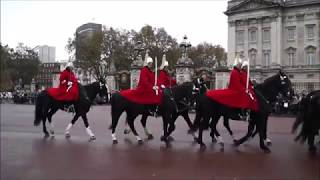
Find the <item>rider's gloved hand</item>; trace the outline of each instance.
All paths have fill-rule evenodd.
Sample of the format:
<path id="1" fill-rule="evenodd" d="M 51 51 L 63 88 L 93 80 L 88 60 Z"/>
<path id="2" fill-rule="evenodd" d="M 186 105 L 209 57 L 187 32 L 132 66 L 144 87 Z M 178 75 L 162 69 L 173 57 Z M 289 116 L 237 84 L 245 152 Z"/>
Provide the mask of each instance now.
<path id="1" fill-rule="evenodd" d="M 71 86 L 73 84 L 70 80 L 68 83 L 68 86 Z"/>
<path id="2" fill-rule="evenodd" d="M 159 89 L 159 87 L 157 86 L 153 86 L 153 90 L 155 90 L 155 91 Z"/>
<path id="3" fill-rule="evenodd" d="M 162 83 L 161 85 L 161 88 L 164 89 L 165 89 L 165 87 Z"/>

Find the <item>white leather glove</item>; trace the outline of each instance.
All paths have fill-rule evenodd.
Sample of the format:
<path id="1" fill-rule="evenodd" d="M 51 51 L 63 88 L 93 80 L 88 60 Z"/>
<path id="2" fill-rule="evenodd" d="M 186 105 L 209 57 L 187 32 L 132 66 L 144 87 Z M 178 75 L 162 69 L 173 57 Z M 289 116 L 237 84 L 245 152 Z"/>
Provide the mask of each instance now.
<path id="1" fill-rule="evenodd" d="M 165 87 L 162 83 L 161 85 L 161 88 L 164 89 L 165 89 Z"/>
<path id="2" fill-rule="evenodd" d="M 153 86 L 153 90 L 155 90 L 155 91 L 159 89 L 158 86 Z"/>
<path id="3" fill-rule="evenodd" d="M 70 80 L 68 83 L 68 86 L 71 86 L 73 84 Z"/>
<path id="4" fill-rule="evenodd" d="M 64 80 L 60 83 L 62 84 L 66 83 L 66 80 Z"/>

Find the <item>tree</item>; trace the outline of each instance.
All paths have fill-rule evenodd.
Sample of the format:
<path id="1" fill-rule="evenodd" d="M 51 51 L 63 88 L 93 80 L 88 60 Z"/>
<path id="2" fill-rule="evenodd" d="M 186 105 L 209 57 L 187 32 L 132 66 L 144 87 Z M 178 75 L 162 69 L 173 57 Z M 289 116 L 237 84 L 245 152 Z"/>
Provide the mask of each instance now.
<path id="1" fill-rule="evenodd" d="M 32 80 L 37 74 L 39 70 L 39 64 L 40 64 L 37 53 L 35 52 L 30 48 L 21 43 L 19 43 L 15 50 L 11 49 L 7 46 L 2 46 L 1 44 L 1 65 L 3 69 L 3 71 L 1 71 L 1 89 L 5 89 L 12 88 L 12 86 L 19 83 L 20 79 L 22 80 L 21 84 L 22 86 L 25 84 L 30 84 Z"/>

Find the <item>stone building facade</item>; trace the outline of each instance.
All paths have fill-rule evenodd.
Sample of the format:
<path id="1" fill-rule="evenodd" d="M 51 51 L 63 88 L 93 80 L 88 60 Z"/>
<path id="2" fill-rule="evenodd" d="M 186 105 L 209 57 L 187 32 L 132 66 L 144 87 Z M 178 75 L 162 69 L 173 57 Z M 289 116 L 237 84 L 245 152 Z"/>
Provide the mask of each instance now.
<path id="1" fill-rule="evenodd" d="M 320 88 L 320 0 L 229 0 L 227 10 L 225 13 L 228 17 L 228 64 L 231 65 L 236 55 L 249 60 L 252 68 L 252 73 L 251 77 L 260 82 L 266 78 L 273 74 L 281 68 L 288 74 L 296 91 L 300 92 L 304 90 L 309 91 Z"/>

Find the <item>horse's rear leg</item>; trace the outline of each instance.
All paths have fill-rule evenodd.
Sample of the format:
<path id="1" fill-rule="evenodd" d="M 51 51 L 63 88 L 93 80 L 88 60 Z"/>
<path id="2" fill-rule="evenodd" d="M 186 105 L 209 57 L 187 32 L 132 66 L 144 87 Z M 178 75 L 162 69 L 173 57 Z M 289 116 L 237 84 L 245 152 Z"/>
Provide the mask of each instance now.
<path id="1" fill-rule="evenodd" d="M 224 126 L 227 130 L 228 131 L 230 136 L 231 136 L 232 140 L 235 141 L 235 136 L 234 138 L 233 132 L 230 127 L 229 120 L 229 118 L 225 116 L 224 117 L 224 121 L 223 122 Z"/>
<path id="2" fill-rule="evenodd" d="M 234 140 L 234 145 L 237 146 L 241 145 L 243 143 L 248 140 L 251 136 L 255 126 L 255 124 L 252 120 L 250 121 L 249 121 L 247 133 L 245 136 L 238 140 Z"/>
<path id="3" fill-rule="evenodd" d="M 130 113 L 130 117 L 128 113 L 128 115 L 128 124 L 132 131 L 132 132 L 135 136 L 138 142 L 138 144 L 142 144 L 143 142 L 139 135 L 138 134 L 134 126 L 134 121 L 137 115 L 131 115 Z"/>
<path id="4" fill-rule="evenodd" d="M 124 130 L 124 134 L 128 134 L 131 133 L 131 130 L 129 126 L 128 125 L 128 114 L 126 117 Z"/>
<path id="5" fill-rule="evenodd" d="M 309 147 L 309 152 L 314 153 L 316 152 L 316 147 L 314 143 L 315 137 L 315 135 L 311 134 L 309 136 L 308 134 L 307 140 Z"/>
<path id="6" fill-rule="evenodd" d="M 198 144 L 200 144 L 200 148 L 203 149 L 207 146 L 203 143 L 202 133 L 203 135 L 203 130 L 207 128 L 208 125 L 210 120 L 210 116 L 204 116 L 202 121 L 200 121 L 199 130 L 199 134 L 197 140 Z"/>
<path id="7" fill-rule="evenodd" d="M 54 137 L 54 125 L 52 121 L 52 117 L 54 113 L 55 114 L 58 110 L 56 107 L 55 109 L 51 109 L 49 112 L 47 118 L 48 116 L 48 121 L 50 126 L 49 127 L 49 131 L 52 137 L 53 135 Z"/>
<path id="8" fill-rule="evenodd" d="M 86 131 L 90 138 L 90 140 L 95 140 L 96 138 L 94 134 L 89 126 L 88 120 L 86 114 L 85 114 L 81 116 L 83 120 L 84 124 L 86 128 Z"/>
<path id="9" fill-rule="evenodd" d="M 218 145 L 219 143 L 223 148 L 224 146 L 224 142 L 222 137 L 218 131 L 216 127 L 219 120 L 221 116 L 213 116 L 211 121 L 210 126 L 211 130 L 210 135 L 212 139 L 212 142 L 214 142 L 218 141 Z"/>
<path id="10" fill-rule="evenodd" d="M 141 120 L 140 120 L 142 125 L 144 129 L 145 134 L 149 140 L 153 139 L 153 137 L 152 133 L 149 133 L 151 132 L 147 129 L 146 124 L 147 119 L 148 115 L 147 114 L 143 114 Z"/>
<path id="11" fill-rule="evenodd" d="M 118 142 L 117 137 L 116 139 L 116 135 L 115 133 L 118 122 L 120 117 L 123 112 L 123 110 L 121 111 L 118 110 L 120 109 L 112 109 L 112 114 L 111 112 L 112 118 L 112 122 L 111 126 L 112 132 L 112 136 L 111 134 L 112 138 L 113 144 L 117 144 Z"/>
<path id="12" fill-rule="evenodd" d="M 80 117 L 77 113 L 73 118 L 71 122 L 68 124 L 66 129 L 65 130 L 65 136 L 66 138 L 70 138 L 71 137 L 70 132 L 70 131 L 72 127 L 78 119 Z"/>
<path id="13" fill-rule="evenodd" d="M 181 114 L 186 122 L 189 128 L 188 133 L 189 134 L 191 134 L 194 138 L 195 136 L 193 128 L 193 123 L 192 123 L 188 113 L 188 109 L 184 111 L 181 113 Z M 177 115 L 176 119 L 178 117 Z"/>
<path id="14" fill-rule="evenodd" d="M 46 118 L 42 118 L 43 128 L 43 133 L 45 134 L 45 138 L 49 137 L 50 135 L 48 131 L 47 132 L 46 123 Z"/>

